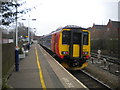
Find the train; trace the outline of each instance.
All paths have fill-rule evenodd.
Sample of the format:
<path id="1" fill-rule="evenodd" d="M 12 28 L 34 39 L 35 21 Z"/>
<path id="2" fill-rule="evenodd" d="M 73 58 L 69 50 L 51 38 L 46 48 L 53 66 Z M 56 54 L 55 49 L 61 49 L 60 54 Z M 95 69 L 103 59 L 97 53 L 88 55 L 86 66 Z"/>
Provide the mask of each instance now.
<path id="1" fill-rule="evenodd" d="M 41 37 L 39 41 L 40 45 L 46 48 L 54 53 L 54 55 L 55 55 L 60 58 L 59 61 L 65 68 L 72 70 L 79 70 L 87 66 L 88 64 L 87 60 L 88 61 L 90 57 L 90 33 L 88 29 L 80 27 L 81 26 L 69 25 L 59 28 L 56 30 L 47 35 L 45 35 L 41 36 Z"/>

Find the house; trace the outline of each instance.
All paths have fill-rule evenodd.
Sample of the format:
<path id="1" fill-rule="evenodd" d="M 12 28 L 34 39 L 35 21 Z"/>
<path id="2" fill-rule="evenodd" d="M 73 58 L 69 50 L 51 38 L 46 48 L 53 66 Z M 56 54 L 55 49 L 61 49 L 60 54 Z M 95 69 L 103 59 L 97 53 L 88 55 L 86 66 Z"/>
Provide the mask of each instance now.
<path id="1" fill-rule="evenodd" d="M 106 31 L 107 27 L 106 25 L 97 25 L 93 24 L 93 26 L 89 29 L 91 33 L 91 40 L 96 40 L 103 39 L 105 35 L 104 35 Z"/>
<path id="2" fill-rule="evenodd" d="M 107 30 L 108 38 L 112 40 L 116 40 L 120 39 L 120 21 L 113 21 L 109 19 L 109 21 L 107 25 Z"/>
<path id="3" fill-rule="evenodd" d="M 119 49 L 120 43 L 120 21 L 113 21 L 109 19 L 109 21 L 107 25 L 107 34 L 108 38 L 107 39 L 109 40 L 110 44 L 108 44 L 112 47 L 111 48 L 110 47 L 111 51 L 115 51 L 112 53 L 114 53 L 118 54 L 118 57 L 120 58 L 119 54 L 118 53 L 120 52 L 120 47 Z"/>

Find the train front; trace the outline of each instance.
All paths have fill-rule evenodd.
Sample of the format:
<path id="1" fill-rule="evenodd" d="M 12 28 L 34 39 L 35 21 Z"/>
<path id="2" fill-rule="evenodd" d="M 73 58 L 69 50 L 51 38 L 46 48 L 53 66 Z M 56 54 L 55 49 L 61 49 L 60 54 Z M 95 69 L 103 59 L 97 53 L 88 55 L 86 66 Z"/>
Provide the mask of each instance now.
<path id="1" fill-rule="evenodd" d="M 87 66 L 87 61 L 90 56 L 90 33 L 87 29 L 79 28 L 63 28 L 60 34 L 60 41 L 59 45 L 60 49 L 59 47 L 60 51 L 59 49 L 60 55 L 60 57 L 64 58 L 61 63 L 64 67 L 70 69 L 74 70 L 78 70 L 83 68 Z"/>

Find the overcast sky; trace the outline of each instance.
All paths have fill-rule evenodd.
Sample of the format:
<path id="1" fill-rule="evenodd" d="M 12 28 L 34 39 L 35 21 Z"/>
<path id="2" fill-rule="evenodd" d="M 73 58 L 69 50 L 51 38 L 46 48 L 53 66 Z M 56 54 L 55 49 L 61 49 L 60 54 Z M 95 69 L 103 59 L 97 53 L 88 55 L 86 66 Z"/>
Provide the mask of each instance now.
<path id="1" fill-rule="evenodd" d="M 118 1 L 120 0 L 26 0 L 27 2 L 28 3 L 24 6 L 27 7 L 32 7 L 36 5 L 37 5 L 36 9 L 34 9 L 23 17 L 21 18 L 27 18 L 27 20 L 29 15 L 30 15 L 29 19 L 31 19 L 36 18 L 37 20 L 35 21 L 29 20 L 29 26 L 32 28 L 36 28 L 37 34 L 38 35 L 44 35 L 50 33 L 50 32 L 55 30 L 59 27 L 69 25 L 77 25 L 83 27 L 92 27 L 93 23 L 102 25 L 103 24 L 108 24 L 106 23 L 110 20 L 109 19 L 117 21 L 118 19 Z M 27 21 L 24 21 L 24 23 L 27 27 L 28 25 Z"/>

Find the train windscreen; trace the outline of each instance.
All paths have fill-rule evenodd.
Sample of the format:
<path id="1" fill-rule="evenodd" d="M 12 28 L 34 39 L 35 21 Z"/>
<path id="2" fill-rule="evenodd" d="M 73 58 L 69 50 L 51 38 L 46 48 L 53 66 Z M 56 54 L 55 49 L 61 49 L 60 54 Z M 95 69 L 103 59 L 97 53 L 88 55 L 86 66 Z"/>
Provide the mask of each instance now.
<path id="1" fill-rule="evenodd" d="M 73 44 L 81 44 L 81 40 L 80 37 L 81 39 L 81 34 L 79 33 L 73 33 Z"/>
<path id="2" fill-rule="evenodd" d="M 70 31 L 63 31 L 62 34 L 62 44 L 68 44 L 69 46 L 70 42 Z M 80 39 L 81 35 L 78 33 L 74 33 L 73 38 L 73 44 L 79 44 L 81 42 Z M 88 45 L 88 32 L 83 32 L 83 45 Z"/>
<path id="3" fill-rule="evenodd" d="M 63 31 L 62 34 L 62 44 L 68 44 L 69 46 L 70 42 L 70 31 Z"/>
<path id="4" fill-rule="evenodd" d="M 83 45 L 88 45 L 88 32 L 83 32 Z"/>

